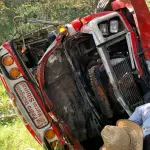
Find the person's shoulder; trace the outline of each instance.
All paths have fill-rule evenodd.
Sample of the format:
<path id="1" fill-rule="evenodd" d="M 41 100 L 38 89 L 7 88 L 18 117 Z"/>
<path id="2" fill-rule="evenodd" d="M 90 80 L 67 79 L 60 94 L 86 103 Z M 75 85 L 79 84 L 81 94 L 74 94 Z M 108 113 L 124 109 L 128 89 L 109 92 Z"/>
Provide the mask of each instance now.
<path id="1" fill-rule="evenodd" d="M 144 104 L 136 108 L 136 110 L 141 110 L 145 108 L 149 108 L 148 107 L 150 108 L 150 103 L 145 103 L 147 104 Z"/>
<path id="2" fill-rule="evenodd" d="M 149 107 L 150 105 L 150 103 L 146 103 L 146 104 L 141 105 L 141 107 Z"/>

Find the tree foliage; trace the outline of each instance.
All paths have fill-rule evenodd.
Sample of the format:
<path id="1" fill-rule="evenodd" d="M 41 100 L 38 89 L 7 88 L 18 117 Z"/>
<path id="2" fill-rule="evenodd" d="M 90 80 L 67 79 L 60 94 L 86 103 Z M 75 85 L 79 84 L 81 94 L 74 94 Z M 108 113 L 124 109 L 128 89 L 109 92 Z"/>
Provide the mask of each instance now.
<path id="1" fill-rule="evenodd" d="M 7 123 L 7 122 L 11 121 L 9 122 L 13 121 L 10 119 L 6 121 L 4 121 L 6 119 L 8 119 L 4 117 L 9 116 L 10 116 L 10 115 L 15 113 L 9 99 L 8 95 L 7 95 L 5 90 L 4 87 L 3 88 L 1 81 L 0 84 L 0 124 L 3 124 L 3 122 Z"/>
<path id="2" fill-rule="evenodd" d="M 92 10 L 94 10 L 95 1 L 89 0 L 5 0 L 5 7 L 0 7 L 0 33 L 0 40 L 1 38 L 0 44 L 4 43 L 5 41 L 10 39 L 13 38 L 14 33 L 14 29 L 13 18 L 16 16 L 20 16 L 24 18 L 30 18 L 46 20 L 56 21 L 62 24 L 68 23 L 74 19 L 80 17 L 87 15 L 93 12 Z M 31 24 L 27 23 L 26 24 L 22 23 L 22 28 L 24 32 L 26 32 L 40 27 L 44 25 Z"/>

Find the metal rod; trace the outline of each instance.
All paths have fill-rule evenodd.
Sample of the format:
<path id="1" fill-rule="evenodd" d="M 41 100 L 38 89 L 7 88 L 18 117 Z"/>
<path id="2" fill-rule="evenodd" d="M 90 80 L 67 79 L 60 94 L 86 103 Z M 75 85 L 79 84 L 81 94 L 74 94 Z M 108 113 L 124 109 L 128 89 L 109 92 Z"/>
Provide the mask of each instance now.
<path id="1" fill-rule="evenodd" d="M 26 21 L 32 23 L 40 23 L 52 25 L 56 26 L 59 25 L 57 22 L 50 21 L 42 20 L 31 19 L 27 19 Z"/>

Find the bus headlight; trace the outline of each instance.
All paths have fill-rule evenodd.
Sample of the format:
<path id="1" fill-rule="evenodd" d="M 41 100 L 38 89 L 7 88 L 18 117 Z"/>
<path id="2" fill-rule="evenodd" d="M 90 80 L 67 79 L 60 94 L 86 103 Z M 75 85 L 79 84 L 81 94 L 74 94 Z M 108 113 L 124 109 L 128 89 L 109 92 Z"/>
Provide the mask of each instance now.
<path id="1" fill-rule="evenodd" d="M 15 67 L 11 69 L 10 68 L 9 75 L 12 79 L 15 79 L 19 77 L 20 76 L 20 72 L 18 68 Z"/>
<path id="2" fill-rule="evenodd" d="M 116 20 L 111 20 L 110 23 L 110 33 L 117 33 L 119 30 L 119 22 Z"/>
<path id="3" fill-rule="evenodd" d="M 99 24 L 101 25 L 99 26 L 101 31 L 103 35 L 109 35 L 108 24 L 106 23 L 101 23 L 103 24 Z"/>
<path id="4" fill-rule="evenodd" d="M 8 56 L 4 56 L 2 59 L 2 64 L 5 66 L 11 66 L 14 62 L 13 58 L 11 56 L 7 55 Z"/>

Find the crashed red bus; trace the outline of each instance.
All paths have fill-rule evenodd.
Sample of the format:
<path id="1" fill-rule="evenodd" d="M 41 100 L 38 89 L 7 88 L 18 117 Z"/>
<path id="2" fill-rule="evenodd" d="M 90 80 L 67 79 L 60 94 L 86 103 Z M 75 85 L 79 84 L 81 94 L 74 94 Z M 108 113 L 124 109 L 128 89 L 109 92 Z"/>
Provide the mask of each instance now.
<path id="1" fill-rule="evenodd" d="M 91 150 L 98 150 L 103 143 L 99 134 L 105 125 L 115 125 L 116 121 L 121 118 L 128 118 L 136 107 L 144 103 L 144 96 L 150 91 L 150 46 L 149 41 L 150 31 L 150 26 L 149 22 L 150 14 L 144 0 L 131 0 L 131 3 L 127 2 L 113 1 L 111 4 L 113 9 L 107 12 L 108 6 L 101 12 L 77 19 L 66 25 L 58 27 L 58 30 L 54 32 L 49 32 L 46 28 L 27 35 L 22 38 L 13 39 L 5 43 L 0 47 L 1 57 L 1 78 L 6 89 L 11 99 L 14 108 L 24 123 L 28 130 L 33 136 L 47 150 L 59 149 L 78 150 L 82 149 Z M 47 23 L 59 26 L 51 22 L 38 20 L 27 20 L 30 22 L 36 22 Z"/>

